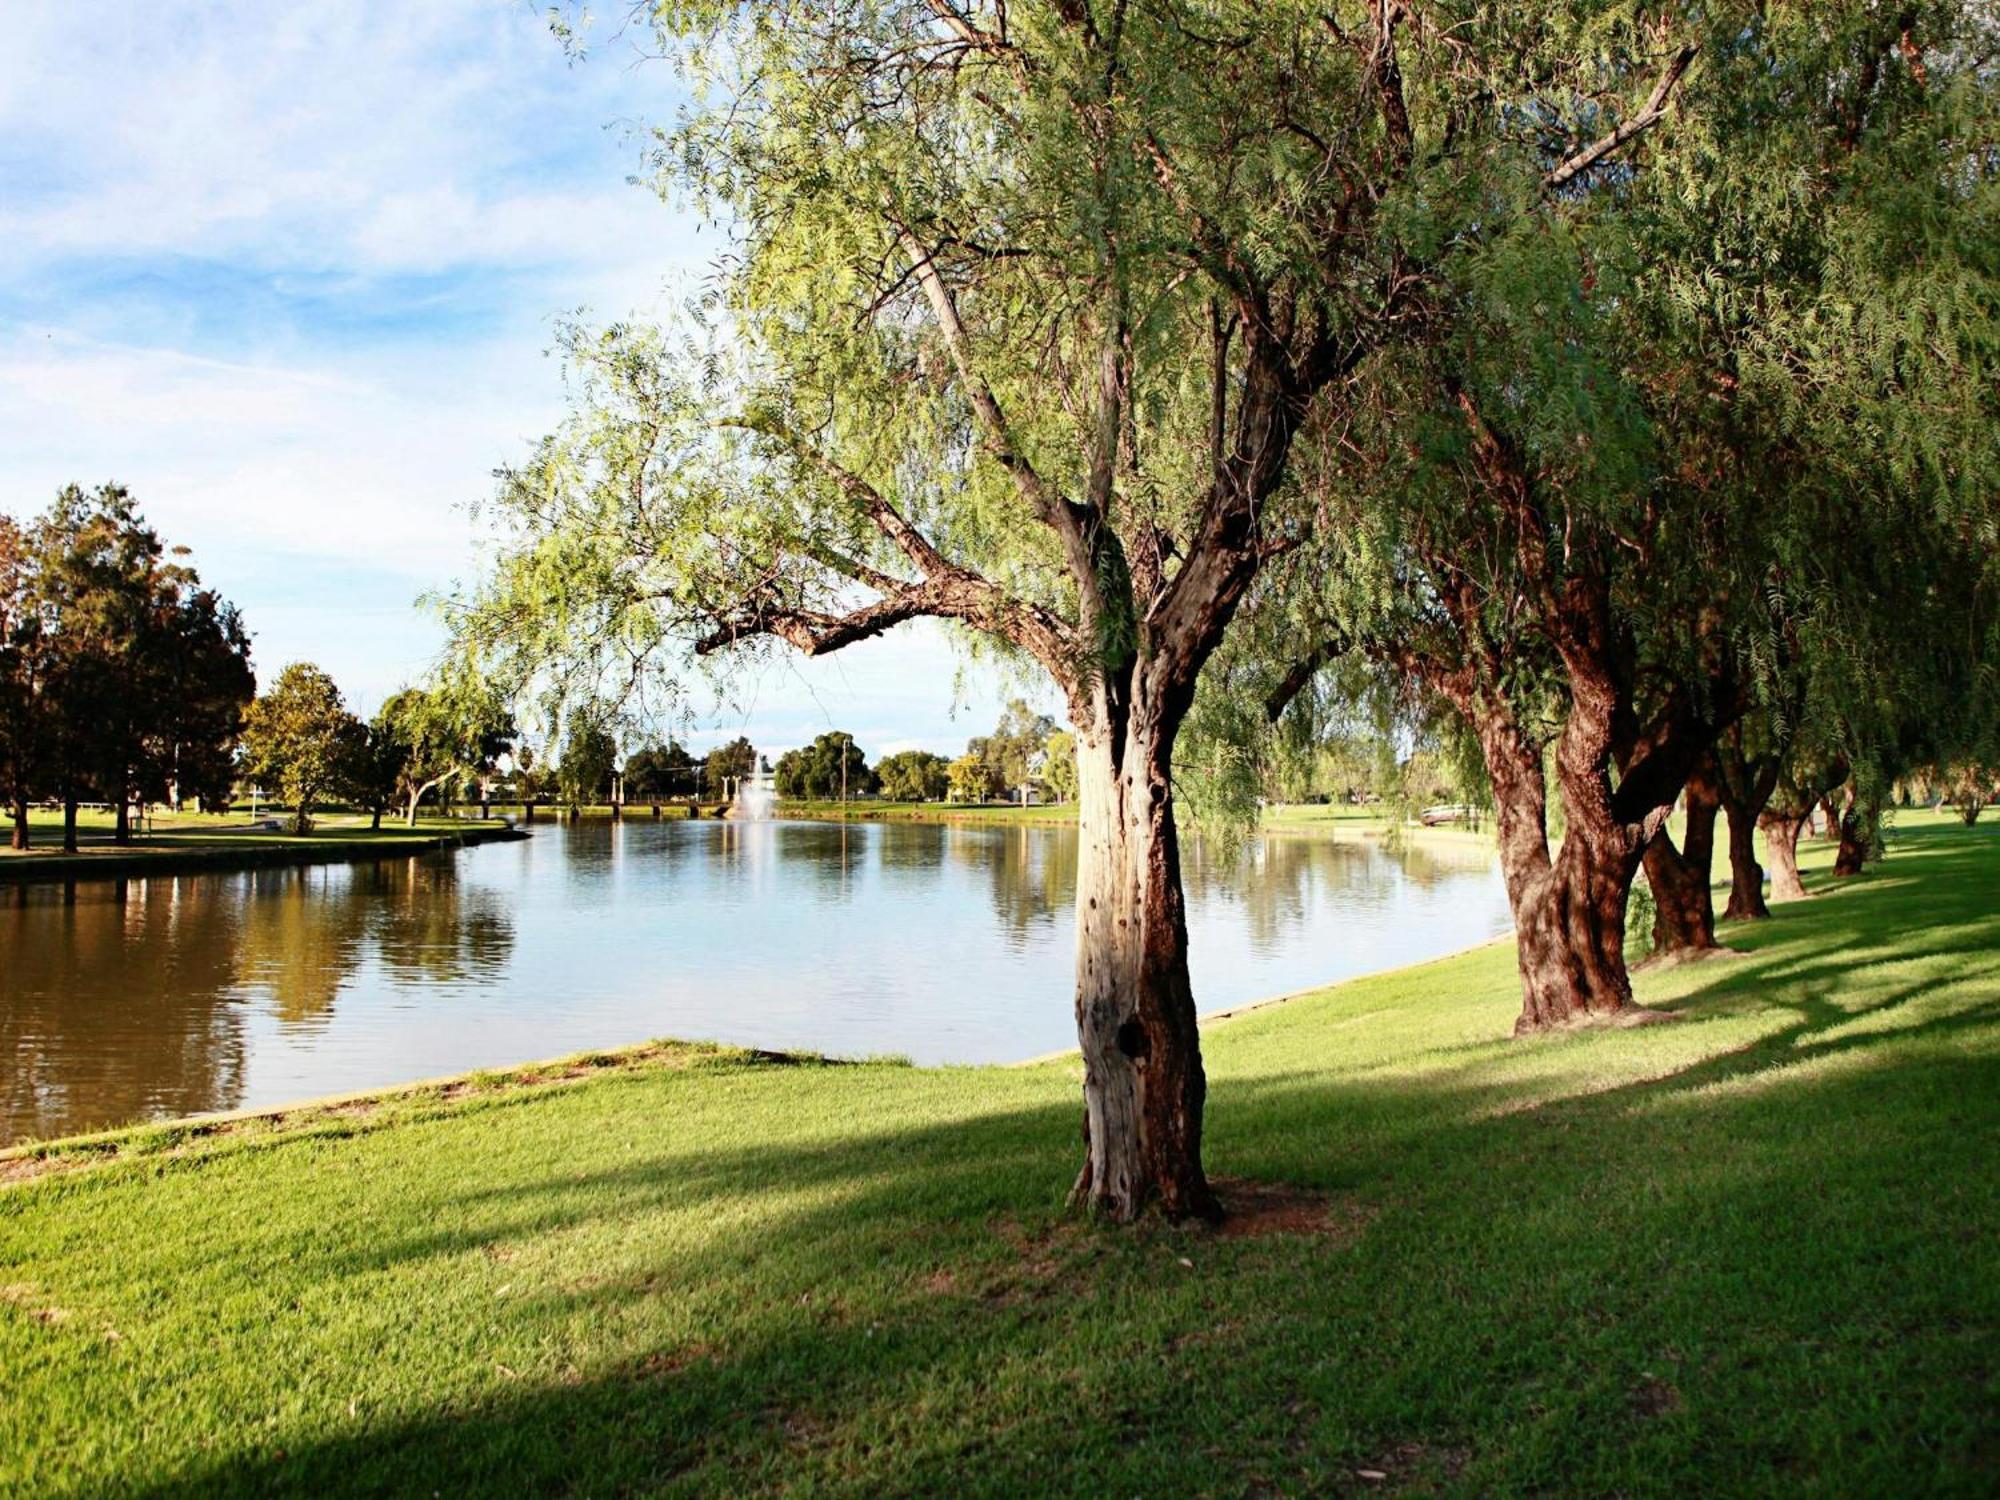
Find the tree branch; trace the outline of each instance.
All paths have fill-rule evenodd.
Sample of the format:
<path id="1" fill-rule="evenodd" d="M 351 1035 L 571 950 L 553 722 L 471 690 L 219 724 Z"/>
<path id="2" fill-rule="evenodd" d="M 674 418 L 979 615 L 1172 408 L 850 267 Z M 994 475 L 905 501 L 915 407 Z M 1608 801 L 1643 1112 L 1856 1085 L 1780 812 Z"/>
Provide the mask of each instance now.
<path id="1" fill-rule="evenodd" d="M 1604 160 L 1628 141 L 1655 125 L 1664 117 L 1669 96 L 1697 55 L 1697 48 L 1685 44 L 1673 54 L 1641 109 L 1605 135 L 1570 156 L 1545 175 L 1542 186 L 1549 191 L 1558 190 L 1586 170 Z"/>

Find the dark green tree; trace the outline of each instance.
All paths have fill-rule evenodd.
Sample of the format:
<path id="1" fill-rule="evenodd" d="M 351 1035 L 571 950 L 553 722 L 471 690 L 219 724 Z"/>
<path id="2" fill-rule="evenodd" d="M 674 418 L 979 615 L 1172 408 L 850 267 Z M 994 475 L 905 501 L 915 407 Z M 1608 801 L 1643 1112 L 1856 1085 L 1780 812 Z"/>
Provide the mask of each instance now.
<path id="1" fill-rule="evenodd" d="M 942 800 L 948 791 L 947 761 L 944 757 L 923 750 L 906 750 L 883 757 L 875 767 L 876 781 L 882 796 L 891 800 L 920 802 Z"/>
<path id="2" fill-rule="evenodd" d="M 756 751 L 747 738 L 740 736 L 711 751 L 705 759 L 704 783 L 708 796 L 723 797 L 728 783 L 752 776 L 757 771 L 758 761 Z"/>
<path id="3" fill-rule="evenodd" d="M 865 755 L 845 731 L 830 731 L 817 737 L 811 745 L 781 754 L 775 768 L 776 791 L 782 798 L 823 800 L 837 798 L 845 791 L 849 796 L 868 793 L 876 788 L 875 776 L 866 763 Z"/>

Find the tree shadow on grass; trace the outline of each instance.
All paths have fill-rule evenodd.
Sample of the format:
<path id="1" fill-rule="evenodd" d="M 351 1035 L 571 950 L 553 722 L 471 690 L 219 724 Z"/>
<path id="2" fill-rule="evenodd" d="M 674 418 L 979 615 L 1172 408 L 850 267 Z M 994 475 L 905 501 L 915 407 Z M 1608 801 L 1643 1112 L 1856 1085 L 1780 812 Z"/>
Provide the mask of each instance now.
<path id="1" fill-rule="evenodd" d="M 427 1351 L 424 1310 L 383 1309 L 380 1359 L 434 1361 L 433 1402 L 343 1417 L 334 1402 L 308 1403 L 284 1427 L 130 1487 L 147 1494 L 607 1494 L 815 1488 L 875 1492 L 1318 1491 L 1357 1486 L 1360 1467 L 1418 1487 L 1637 1493 L 1750 1487 L 1963 1488 L 1991 1442 L 1986 1388 L 1995 1322 L 1993 1138 L 2000 1058 L 1966 1044 L 2000 1021 L 2000 1001 L 1973 993 L 1942 1013 L 1925 1004 L 1965 971 L 1884 987 L 1862 1006 L 1835 1003 L 1839 959 L 1813 957 L 1830 933 L 1892 930 L 1899 952 L 1922 956 L 1917 909 L 1863 888 L 1806 921 L 1772 923 L 1765 972 L 1715 970 L 1687 1005 L 1699 1017 L 1757 999 L 1783 1022 L 1746 1045 L 1602 1088 L 1586 1063 L 1605 1046 L 1644 1047 L 1629 1034 L 1565 1040 L 1541 1101 L 1518 1110 L 1520 1049 L 1508 1047 L 1391 1079 L 1303 1070 L 1218 1081 L 1212 1101 L 1212 1170 L 1335 1188 L 1354 1198 L 1356 1232 L 1231 1241 L 1163 1226 L 1104 1232 L 1062 1217 L 1057 1196 L 1075 1157 L 1076 1106 L 1064 1098 L 920 1126 L 865 1128 L 869 1075 L 828 1074 L 856 1126 L 832 1140 L 711 1147 L 678 1138 L 633 1160 L 576 1159 L 539 1171 L 480 1167 L 436 1205 L 436 1228 L 351 1249 L 351 1240 L 281 1247 L 322 1288 L 383 1272 L 444 1289 L 511 1247 L 610 1232 L 616 1263 L 533 1278 L 495 1321 L 491 1356 Z M 521 1377 L 487 1367 L 575 1329 L 591 1334 L 587 1356 Z M 1943 901 L 1973 954 L 1995 921 L 1962 891 Z M 411 1129 L 406 1149 L 444 1148 L 480 1123 L 444 1120 Z M 637 1080 L 621 1112 L 657 1128 L 661 1095 Z M 218 1358 L 273 1358 L 250 1332 Z M 1760 1071 L 1772 1088 L 1715 1088 Z"/>
<path id="2" fill-rule="evenodd" d="M 1839 1204 L 1890 1205 L 1909 1173 L 1942 1170 L 1940 1122 L 1901 1100 L 1908 1062 L 1710 1102 L 1698 1116 L 1646 1122 L 1537 1116 L 1438 1126 L 1425 1179 L 1400 1182 L 1358 1238 L 1303 1236 L 1239 1242 L 1154 1226 L 1137 1233 L 1100 1232 L 1040 1213 L 1009 1221 L 985 1216 L 981 1161 L 1010 1177 L 1042 1170 L 1069 1111 L 1035 1108 L 895 1137 L 910 1170 L 934 1177 L 924 1205 L 870 1164 L 885 1138 L 867 1135 L 821 1153 L 740 1152 L 694 1186 L 699 1201 L 835 1183 L 837 1196 L 748 1232 L 769 1262 L 712 1339 L 651 1338 L 688 1287 L 744 1282 L 743 1247 L 718 1244 L 593 1284 L 544 1290 L 522 1313 L 561 1310 L 619 1332 L 599 1362 L 562 1379 L 487 1383 L 433 1409 L 330 1422 L 208 1461 L 146 1491 L 153 1494 L 599 1494 L 825 1488 L 881 1493 L 1301 1489 L 1355 1484 L 1354 1468 L 1403 1463 L 1401 1478 L 1482 1488 L 1655 1489 L 1682 1464 L 1720 1488 L 1760 1473 L 1852 1481 L 1874 1473 L 1914 1486 L 1955 1473 L 1977 1438 L 1982 1353 L 1944 1325 L 1992 1312 L 1989 1279 L 1940 1226 L 1967 1231 L 1944 1196 L 1885 1227 Z M 1322 1089 L 1304 1080 L 1260 1089 L 1228 1165 L 1314 1176 Z M 1991 1057 L 1941 1063 L 1930 1089 L 1990 1100 L 2000 1071 Z M 623 1213 L 659 1185 L 644 1167 L 592 1176 Z M 568 1202 L 501 1231 L 545 1231 L 587 1211 Z M 461 1243 L 408 1241 L 398 1254 L 451 1256 Z M 1883 1345 L 1881 1315 L 1902 1306 L 1909 1324 Z M 1758 1147 L 1782 1112 L 1785 1155 Z M 1390 1107 L 1344 1088 L 1357 1111 Z"/>

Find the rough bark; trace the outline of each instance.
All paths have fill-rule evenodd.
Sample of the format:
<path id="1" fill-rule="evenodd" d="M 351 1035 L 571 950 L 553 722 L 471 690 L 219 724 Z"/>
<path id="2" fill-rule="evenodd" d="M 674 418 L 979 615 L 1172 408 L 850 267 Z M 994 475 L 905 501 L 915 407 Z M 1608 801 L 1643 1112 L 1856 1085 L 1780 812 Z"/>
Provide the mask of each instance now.
<path id="1" fill-rule="evenodd" d="M 1715 916 L 1712 893 L 1714 827 L 1721 800 L 1715 780 L 1704 766 L 1688 779 L 1685 794 L 1685 826 L 1682 844 L 1678 849 L 1663 826 L 1645 848 L 1644 864 L 1656 907 L 1652 952 L 1658 956 L 1718 949 L 1714 931 Z"/>
<path id="2" fill-rule="evenodd" d="M 1632 869 L 1572 827 L 1558 856 L 1551 858 L 1547 836 L 1546 791 L 1540 753 L 1522 732 L 1497 691 L 1467 699 L 1493 785 L 1502 873 L 1516 927 L 1517 960 L 1523 988 L 1523 1006 L 1514 1031 L 1524 1034 L 1593 1017 L 1615 1014 L 1632 1004 L 1623 955 L 1624 904 Z"/>
<path id="3" fill-rule="evenodd" d="M 1203 1173 L 1200 1148 L 1205 1081 L 1187 959 L 1187 940 L 1170 772 L 1174 721 L 1161 704 L 1136 704 L 1123 725 L 1101 722 L 1079 736 L 1080 836 L 1077 891 L 1076 1014 L 1084 1065 L 1086 1156 L 1071 1198 L 1117 1221 L 1130 1221 L 1155 1205 L 1170 1218 L 1217 1218 L 1220 1209 Z"/>
<path id="4" fill-rule="evenodd" d="M 1763 895 L 1764 871 L 1756 857 L 1754 839 L 1757 815 L 1742 804 L 1733 803 L 1726 806 L 1727 831 L 1731 876 L 1730 896 L 1724 913 L 1726 921 L 1767 919 L 1770 911 Z"/>
<path id="5" fill-rule="evenodd" d="M 1758 825 L 1765 831 L 1767 848 L 1772 860 L 1770 900 L 1773 904 L 1806 899 L 1809 895 L 1802 882 L 1797 863 L 1797 844 L 1809 818 L 1809 812 L 1771 809 L 1759 816 Z"/>
<path id="6" fill-rule="evenodd" d="M 1859 797 L 1851 788 L 1844 798 L 1837 825 L 1838 847 L 1832 874 L 1835 878 L 1850 878 L 1860 875 L 1872 849 L 1874 828 L 1879 814 L 1878 799 Z"/>
<path id="7" fill-rule="evenodd" d="M 1755 836 L 1758 819 L 1769 804 L 1779 778 L 1782 760 L 1776 754 L 1753 758 L 1742 752 L 1740 734 L 1732 734 L 1717 746 L 1713 757 L 1717 783 L 1726 816 L 1731 878 L 1730 896 L 1724 915 L 1726 920 L 1757 920 L 1770 916 L 1763 892 L 1764 872 L 1756 857 Z"/>

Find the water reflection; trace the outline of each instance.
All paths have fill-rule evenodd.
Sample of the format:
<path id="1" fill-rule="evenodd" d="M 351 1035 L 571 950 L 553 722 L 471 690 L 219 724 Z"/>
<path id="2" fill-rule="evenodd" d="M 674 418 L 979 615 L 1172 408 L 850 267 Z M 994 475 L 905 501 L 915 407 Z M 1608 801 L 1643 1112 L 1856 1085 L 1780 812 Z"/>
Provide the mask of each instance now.
<path id="1" fill-rule="evenodd" d="M 77 1129 L 97 1124 L 225 1107 L 240 1093 L 245 1051 L 240 1018 L 226 1002 L 235 973 L 236 911 L 228 904 L 199 899 L 186 879 L 79 883 L 65 888 L 14 888 L 0 907 L 0 1121 L 8 1135 Z"/>
<path id="2" fill-rule="evenodd" d="M 1068 1046 L 1077 840 L 1073 830 L 1023 827 L 646 821 L 542 827 L 531 840 L 393 862 L 53 888 L 15 888 L 0 900 L 0 1133 L 11 1138 L 198 1111 L 254 1106 L 667 1035 L 862 1055 L 893 1051 L 922 1062 L 1007 1060 Z M 1198 1002 L 1209 1011 L 1460 948 L 1506 929 L 1506 901 L 1486 853 L 1427 846 L 1392 853 L 1371 845 L 1289 835 L 1222 850 L 1190 840 L 1184 866 Z"/>
<path id="3" fill-rule="evenodd" d="M 130 1120 L 232 1108 L 242 1102 L 250 1025 L 261 1014 L 283 1031 L 308 1036 L 326 1029 L 340 1000 L 373 966 L 386 986 L 430 991 L 492 979 L 505 970 L 513 943 L 512 922 L 494 892 L 461 890 L 458 868 L 448 855 L 400 861 L 12 889 L 0 918 L 0 1054 L 7 1063 L 0 1100 L 6 1137 L 66 1132 Z"/>

